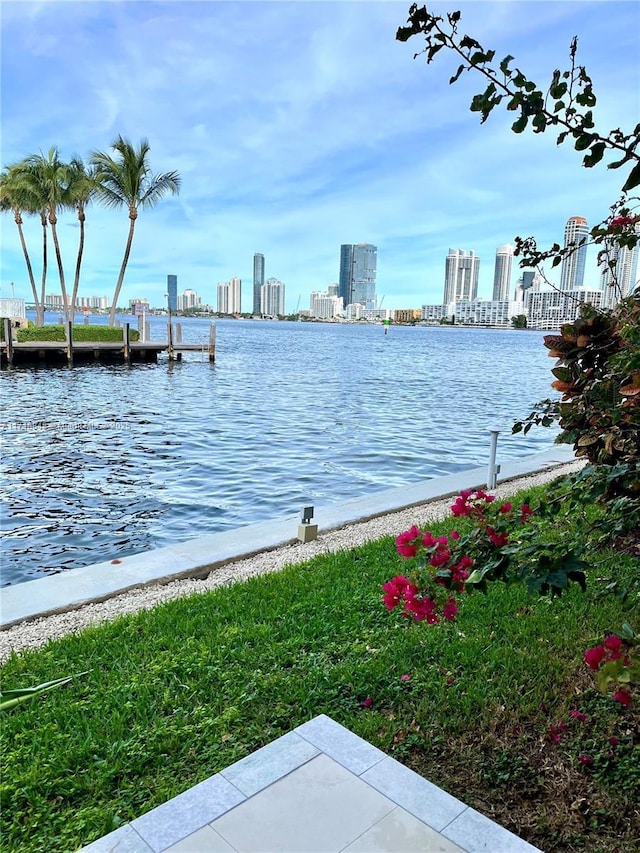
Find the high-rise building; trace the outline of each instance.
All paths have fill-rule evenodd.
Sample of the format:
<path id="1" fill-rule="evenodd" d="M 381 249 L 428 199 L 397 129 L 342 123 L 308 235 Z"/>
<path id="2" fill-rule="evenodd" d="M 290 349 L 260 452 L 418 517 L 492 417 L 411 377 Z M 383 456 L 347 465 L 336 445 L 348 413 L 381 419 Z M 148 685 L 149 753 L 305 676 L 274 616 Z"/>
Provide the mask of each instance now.
<path id="1" fill-rule="evenodd" d="M 285 314 L 285 284 L 274 278 L 270 278 L 262 285 L 261 292 L 261 308 L 260 313 L 266 316 L 281 316 Z"/>
<path id="2" fill-rule="evenodd" d="M 463 250 L 449 249 L 446 261 L 443 301 L 444 305 L 461 300 L 471 301 L 477 297 L 479 270 L 480 260 L 472 250 L 468 254 Z"/>
<path id="3" fill-rule="evenodd" d="M 364 304 L 367 309 L 375 309 L 376 302 L 377 247 L 370 244 L 342 244 L 340 251 L 340 267 L 339 274 L 338 295 L 342 297 L 344 306 L 354 303 Z"/>
<path id="4" fill-rule="evenodd" d="M 514 297 L 515 301 L 521 302 L 525 301 L 526 295 L 529 291 L 536 292 L 540 292 L 543 280 L 539 273 L 535 270 L 523 270 L 521 275 L 516 284 Z"/>
<path id="5" fill-rule="evenodd" d="M 510 244 L 506 244 L 496 249 L 496 254 L 494 274 L 493 293 L 492 300 L 495 301 L 509 300 L 514 246 Z"/>
<path id="6" fill-rule="evenodd" d="M 255 253 L 253 259 L 253 314 L 261 314 L 261 289 L 265 282 L 265 259 L 263 254 L 259 253 Z"/>
<path id="7" fill-rule="evenodd" d="M 201 298 L 193 289 L 187 289 L 177 296 L 177 311 L 185 311 L 191 309 L 197 308 L 201 306 Z"/>
<path id="8" fill-rule="evenodd" d="M 330 285 L 328 291 L 312 291 L 310 297 L 310 316 L 319 319 L 332 319 L 342 313 L 343 309 L 343 300 L 334 292 L 338 287 Z"/>
<path id="9" fill-rule="evenodd" d="M 167 275 L 167 291 L 168 307 L 170 311 L 178 311 L 177 296 L 177 275 Z"/>
<path id="10" fill-rule="evenodd" d="M 638 264 L 640 253 L 640 242 L 633 249 L 616 245 L 610 240 L 605 240 L 603 249 L 605 253 L 601 276 L 601 286 L 603 291 L 602 308 L 614 308 L 620 300 L 634 292 L 638 284 L 637 279 Z M 640 234 L 640 223 L 636 223 L 636 233 Z"/>
<path id="11" fill-rule="evenodd" d="M 564 248 L 572 250 L 562 259 L 560 290 L 565 291 L 583 287 L 589 232 L 588 223 L 584 217 L 570 217 L 565 225 L 564 240 Z"/>
<path id="12" fill-rule="evenodd" d="M 221 314 L 229 314 L 233 315 L 241 313 L 241 279 L 237 277 L 233 277 L 230 282 L 217 284 L 217 312 Z"/>

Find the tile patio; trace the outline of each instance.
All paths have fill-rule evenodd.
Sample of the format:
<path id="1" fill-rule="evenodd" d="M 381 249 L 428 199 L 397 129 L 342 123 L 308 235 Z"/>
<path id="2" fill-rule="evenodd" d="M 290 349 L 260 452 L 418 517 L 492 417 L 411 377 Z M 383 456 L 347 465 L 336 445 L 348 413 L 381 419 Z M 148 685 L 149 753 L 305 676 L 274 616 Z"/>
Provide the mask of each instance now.
<path id="1" fill-rule="evenodd" d="M 82 849 L 82 853 L 340 853 L 536 853 L 537 849 L 404 766 L 325 715 L 320 715 L 210 778 Z"/>

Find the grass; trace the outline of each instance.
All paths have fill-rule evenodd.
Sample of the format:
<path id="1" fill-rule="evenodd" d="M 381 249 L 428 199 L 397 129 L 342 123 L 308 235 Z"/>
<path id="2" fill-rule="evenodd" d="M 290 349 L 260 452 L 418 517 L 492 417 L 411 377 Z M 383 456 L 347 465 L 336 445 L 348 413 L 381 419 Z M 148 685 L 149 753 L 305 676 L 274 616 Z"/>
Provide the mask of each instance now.
<path id="1" fill-rule="evenodd" d="M 495 586 L 488 594 L 464 598 L 457 622 L 431 626 L 411 624 L 388 614 L 381 605 L 380 584 L 403 568 L 389 538 L 356 549 L 322 557 L 278 573 L 177 601 L 51 642 L 40 650 L 13 656 L 1 669 L 4 688 L 26 686 L 87 669 L 90 674 L 2 716 L 2 837 L 5 850 L 54 852 L 76 849 L 147 811 L 318 714 L 323 712 L 544 850 L 631 851 L 639 848 L 640 724 L 638 716 L 597 693 L 580 657 L 583 650 L 625 619 L 637 622 L 638 612 L 614 596 L 599 597 L 595 577 L 585 595 L 576 588 L 557 600 L 530 598 L 522 587 Z M 637 573 L 637 559 L 604 553 L 597 574 L 625 579 Z M 564 720 L 568 728 L 558 745 L 548 738 L 548 726 Z M 588 752 L 595 761 L 584 767 L 577 757 Z M 570 716 L 573 708 L 587 714 L 584 723 Z M 443 533 L 450 525 L 438 524 L 430 528 Z"/>

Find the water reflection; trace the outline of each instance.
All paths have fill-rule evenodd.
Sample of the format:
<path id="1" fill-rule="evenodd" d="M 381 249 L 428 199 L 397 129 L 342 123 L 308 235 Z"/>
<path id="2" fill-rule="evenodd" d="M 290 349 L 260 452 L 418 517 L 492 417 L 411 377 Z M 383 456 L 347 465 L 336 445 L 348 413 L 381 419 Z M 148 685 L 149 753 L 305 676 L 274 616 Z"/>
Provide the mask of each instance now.
<path id="1" fill-rule="evenodd" d="M 328 503 L 485 464 L 488 456 L 488 426 L 497 423 L 506 429 L 499 442 L 500 461 L 548 448 L 555 437 L 546 430 L 511 437 L 508 431 L 514 418 L 526 415 L 535 401 L 549 395 L 550 371 L 541 333 L 441 328 L 392 327 L 386 336 L 380 326 L 330 325 L 278 322 L 218 321 L 217 364 L 211 365 L 197 353 L 185 355 L 183 363 L 14 370 L 0 373 L 4 427 L 0 479 L 3 583 L 14 583 L 295 511 L 306 502 Z M 207 340 L 208 320 L 183 320 L 184 341 Z M 164 320 L 157 317 L 154 338 L 163 337 Z"/>

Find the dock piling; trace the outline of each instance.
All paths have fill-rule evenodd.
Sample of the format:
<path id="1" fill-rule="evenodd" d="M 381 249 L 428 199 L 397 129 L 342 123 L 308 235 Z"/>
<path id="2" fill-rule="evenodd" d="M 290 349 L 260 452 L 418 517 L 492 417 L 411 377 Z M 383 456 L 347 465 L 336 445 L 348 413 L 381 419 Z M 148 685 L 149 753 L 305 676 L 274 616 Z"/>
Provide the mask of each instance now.
<path id="1" fill-rule="evenodd" d="M 212 322 L 210 325 L 209 346 L 208 353 L 209 351 L 209 362 L 215 362 L 215 354 L 216 332 L 216 328 L 215 323 Z"/>
<path id="2" fill-rule="evenodd" d="M 13 366 L 13 331 L 10 318 L 4 318 L 4 335 L 6 346 L 5 348 L 8 366 Z"/>

